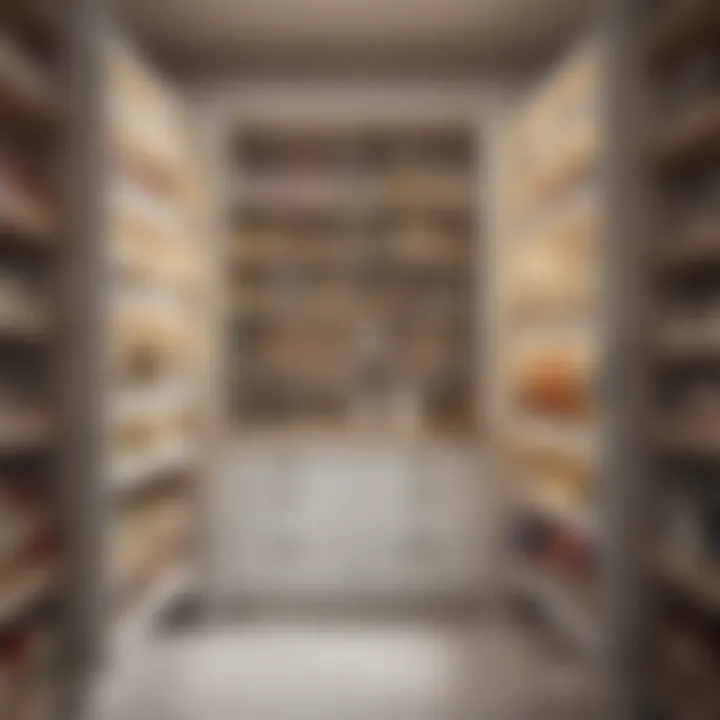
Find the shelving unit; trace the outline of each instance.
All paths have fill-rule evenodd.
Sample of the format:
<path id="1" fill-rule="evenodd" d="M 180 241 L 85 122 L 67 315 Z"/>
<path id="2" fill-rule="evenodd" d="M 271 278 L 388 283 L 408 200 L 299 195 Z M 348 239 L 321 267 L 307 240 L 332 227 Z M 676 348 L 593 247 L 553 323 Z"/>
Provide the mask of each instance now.
<path id="1" fill-rule="evenodd" d="M 642 98 L 641 129 L 646 139 L 642 147 L 640 180 L 647 195 L 649 251 L 655 257 L 647 277 L 650 333 L 646 333 L 643 361 L 647 378 L 648 412 L 646 447 L 649 477 L 645 511 L 649 519 L 648 533 L 640 543 L 653 551 L 644 553 L 642 571 L 654 602 L 645 604 L 647 619 L 642 629 L 644 700 L 661 718 L 716 717 L 720 707 L 717 691 L 718 672 L 714 659 L 720 651 L 718 600 L 717 534 L 720 527 L 720 507 L 714 481 L 718 468 L 718 332 L 719 324 L 717 193 L 720 164 L 720 120 L 718 88 L 720 12 L 716 2 L 669 0 L 662 5 L 634 4 L 630 15 L 632 31 L 639 40 L 638 96 Z"/>
<path id="2" fill-rule="evenodd" d="M 320 425 L 345 427 L 351 434 L 368 425 L 410 432 L 473 434 L 476 425 L 474 381 L 474 142 L 468 130 L 455 126 L 385 124 L 316 126 L 290 122 L 240 127 L 231 145 L 236 153 L 233 229 L 235 235 L 229 253 L 232 263 L 229 298 L 232 333 L 233 414 L 242 427 Z"/>
<path id="3" fill-rule="evenodd" d="M 106 410 L 108 458 L 105 481 L 110 507 L 107 522 L 112 645 L 117 649 L 137 647 L 136 643 L 123 641 L 124 634 L 152 627 L 151 615 L 162 612 L 171 602 L 167 588 L 179 596 L 183 590 L 176 567 L 190 562 L 197 504 L 198 440 L 202 420 L 200 391 L 202 352 L 200 327 L 207 322 L 205 272 L 207 252 L 198 241 L 202 198 L 197 174 L 192 169 L 191 133 L 182 108 L 167 85 L 140 58 L 136 50 L 119 38 L 109 46 L 108 95 L 111 123 L 107 130 L 110 149 L 108 231 L 111 284 L 108 307 L 109 374 Z M 162 603 L 152 600 L 162 594 Z"/>
<path id="4" fill-rule="evenodd" d="M 510 156 L 508 175 L 503 193 L 509 228 L 507 245 L 500 257 L 502 331 L 501 348 L 504 396 L 501 434 L 504 452 L 509 455 L 518 486 L 511 496 L 514 520 L 511 563 L 519 569 L 509 574 L 514 591 L 536 602 L 550 623 L 584 652 L 598 656 L 600 625 L 598 566 L 601 548 L 598 526 L 597 475 L 599 470 L 601 421 L 595 389 L 601 350 L 600 274 L 598 268 L 602 207 L 596 170 L 601 139 L 599 112 L 600 53 L 596 42 L 586 42 L 561 62 L 516 113 L 505 137 Z"/>
<path id="5" fill-rule="evenodd" d="M 3 34 L 0 44 L 0 131 L 4 140 L 0 166 L 0 381 L 3 387 L 0 408 L 0 519 L 3 531 L 0 546 L 0 675 L 4 690 L 0 694 L 0 716 L 13 720 L 29 720 L 46 716 L 37 697 L 49 702 L 57 694 L 56 654 L 64 651 L 65 631 L 62 603 L 67 597 L 67 587 L 59 571 L 68 558 L 63 514 L 57 503 L 64 479 L 56 464 L 68 441 L 59 424 L 65 409 L 59 396 L 56 364 L 62 352 L 68 310 L 56 281 L 65 256 L 64 225 L 67 210 L 62 188 L 63 127 L 67 122 L 64 105 L 55 88 L 61 87 L 69 63 L 64 26 L 54 12 L 41 20 L 18 2 L 8 2 L 2 10 Z"/>

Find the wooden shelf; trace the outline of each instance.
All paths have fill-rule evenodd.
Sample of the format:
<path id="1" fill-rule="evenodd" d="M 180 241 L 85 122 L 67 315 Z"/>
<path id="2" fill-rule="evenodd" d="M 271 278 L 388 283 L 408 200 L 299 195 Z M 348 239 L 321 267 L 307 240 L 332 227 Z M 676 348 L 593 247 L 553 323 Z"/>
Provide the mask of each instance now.
<path id="1" fill-rule="evenodd" d="M 658 257 L 657 266 L 660 271 L 669 272 L 680 270 L 693 269 L 699 265 L 704 267 L 710 263 L 714 265 L 720 262 L 720 219 L 710 217 L 697 221 L 667 240 Z"/>
<path id="2" fill-rule="evenodd" d="M 6 628 L 16 622 L 35 606 L 43 601 L 48 599 L 55 586 L 54 581 L 54 574 L 46 568 L 37 569 L 24 571 L 0 583 L 0 629 Z"/>
<path id="3" fill-rule="evenodd" d="M 8 342 L 33 343 L 41 343 L 50 340 L 53 336 L 47 324 L 39 322 L 36 323 L 24 322 L 7 318 L 4 319 L 0 317 L 0 343 Z"/>
<path id="4" fill-rule="evenodd" d="M 122 656 L 132 657 L 134 653 L 138 652 L 154 629 L 154 625 L 172 605 L 176 601 L 192 589 L 193 581 L 190 569 L 186 563 L 177 563 L 165 571 L 151 584 L 134 604 L 115 621 L 113 643 L 115 652 Z"/>
<path id="5" fill-rule="evenodd" d="M 0 0 L 0 22 L 14 31 L 32 40 L 34 44 L 39 43 L 43 49 L 56 50 L 59 39 L 59 18 L 60 8 L 53 3 L 48 3 L 41 0 L 24 0 L 20 2 L 13 0 Z M 58 15 L 53 15 L 53 10 L 57 10 Z"/>
<path id="6" fill-rule="evenodd" d="M 513 590 L 537 603 L 540 609 L 549 621 L 553 625 L 588 657 L 598 657 L 602 647 L 602 640 L 599 621 L 586 610 L 568 587 L 545 571 L 528 562 L 524 562 L 515 565 L 509 572 L 508 583 Z"/>
<path id="7" fill-rule="evenodd" d="M 459 430 L 443 432 L 425 428 L 404 428 L 387 423 L 370 425 L 343 420 L 335 423 L 290 422 L 266 423 L 251 423 L 244 425 L 236 425 L 226 439 L 228 446 L 243 445 L 311 445 L 318 444 L 325 446 L 329 443 L 336 444 L 386 446 L 411 446 L 420 449 L 427 447 L 466 445 L 475 443 L 474 434 Z"/>
<path id="8" fill-rule="evenodd" d="M 41 129 L 45 130 L 56 127 L 59 120 L 59 113 L 49 80 L 41 75 L 38 69 L 31 65 L 20 49 L 9 40 L 0 40 L 0 100 L 2 107 L 0 118 L 7 118 L 27 124 L 34 130 Z"/>
<path id="9" fill-rule="evenodd" d="M 176 475 L 187 469 L 193 456 L 192 451 L 187 442 L 179 440 L 175 442 L 168 442 L 141 452 L 121 455 L 112 462 L 109 483 L 110 491 L 114 494 L 124 494 L 140 490 L 163 481 L 167 476 Z"/>
<path id="10" fill-rule="evenodd" d="M 720 712 L 720 694 L 713 685 L 701 690 L 695 687 L 690 691 L 676 691 L 663 684 L 659 684 L 653 689 L 659 701 L 659 705 L 663 712 L 670 713 L 667 718 L 682 720 L 715 720 Z"/>
<path id="11" fill-rule="evenodd" d="M 684 0 L 670 0 L 668 10 L 647 33 L 644 43 L 647 61 L 651 70 L 659 70 L 676 61 L 699 43 L 710 42 L 720 29 L 720 13 L 714 0 L 707 0 L 703 3 L 696 3 L 694 8 Z"/>
<path id="12" fill-rule="evenodd" d="M 523 448 L 529 450 L 533 449 L 544 452 L 575 459 L 588 463 L 596 459 L 599 454 L 599 442 L 597 429 L 591 425 L 568 421 L 557 421 L 539 418 L 535 414 L 516 422 L 513 426 L 513 431 L 508 441 L 508 446 L 512 448 Z"/>
<path id="13" fill-rule="evenodd" d="M 650 150 L 650 159 L 656 169 L 665 171 L 680 168 L 700 162 L 705 162 L 720 151 L 720 98 L 714 97 L 698 103 L 682 114 L 680 118 L 667 129 L 659 132 L 652 142 Z"/>
<path id="14" fill-rule="evenodd" d="M 668 555 L 657 557 L 654 564 L 658 577 L 699 604 L 707 610 L 720 612 L 720 573 L 711 565 L 701 561 Z"/>
<path id="15" fill-rule="evenodd" d="M 667 360 L 679 360 L 712 359 L 720 356 L 720 320 L 706 323 L 705 327 L 696 321 L 684 328 L 672 327 L 660 335 L 655 344 L 655 349 L 658 357 Z"/>
<path id="16" fill-rule="evenodd" d="M 589 177 L 597 163 L 598 150 L 597 146 L 598 142 L 595 132 L 589 132 L 555 160 L 552 165 L 528 179 L 527 184 L 528 189 L 522 203 L 525 211 L 548 205 L 556 198 L 577 187 L 583 179 Z"/>
<path id="17" fill-rule="evenodd" d="M 4 238 L 14 238 L 16 243 L 34 247 L 45 247 L 53 245 L 56 229 L 48 214 L 26 201 L 20 196 L 15 196 L 7 190 L 0 194 L 0 236 Z"/>
<path id="18" fill-rule="evenodd" d="M 521 506 L 551 519 L 555 523 L 572 531 L 594 544 L 599 540 L 599 529 L 595 513 L 578 501 L 569 502 L 559 501 L 540 487 L 533 492 L 522 493 L 520 499 Z M 537 482 L 536 478 L 530 482 Z"/>
<path id="19" fill-rule="evenodd" d="M 716 434 L 703 434 L 697 429 L 692 427 L 687 423 L 681 423 L 659 428 L 654 440 L 662 450 L 675 454 L 688 455 L 717 462 L 720 458 L 720 431 Z"/>
<path id="20" fill-rule="evenodd" d="M 42 449 L 48 449 L 52 438 L 52 425 L 49 418 L 39 415 L 35 417 L 31 417 L 22 422 L 13 417 L 2 418 L 2 429 L 0 429 L 0 454 L 20 453 Z"/>

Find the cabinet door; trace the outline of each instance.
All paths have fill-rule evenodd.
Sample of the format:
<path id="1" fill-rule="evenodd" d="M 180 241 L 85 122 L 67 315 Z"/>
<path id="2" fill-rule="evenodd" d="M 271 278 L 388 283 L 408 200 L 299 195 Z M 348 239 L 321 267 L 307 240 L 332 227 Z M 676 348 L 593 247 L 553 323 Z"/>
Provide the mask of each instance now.
<path id="1" fill-rule="evenodd" d="M 347 562 L 348 580 L 355 588 L 359 596 L 384 597 L 395 594 L 404 587 L 404 565 L 401 551 L 403 542 L 405 507 L 404 490 L 410 470 L 409 455 L 406 451 L 374 449 L 358 451 L 354 458 L 348 489 L 349 511 L 346 522 L 341 530 L 348 550 Z"/>
<path id="2" fill-rule="evenodd" d="M 353 600 L 442 591 L 446 593 L 465 591 L 483 577 L 491 550 L 487 538 L 488 478 L 477 469 L 474 456 L 458 451 L 425 451 L 346 447 L 337 449 L 317 448 L 237 450 L 227 457 L 214 489 L 213 542 L 213 575 L 222 593 L 282 600 L 300 598 L 321 600 L 348 597 Z"/>
<path id="3" fill-rule="evenodd" d="M 487 550 L 482 543 L 484 486 L 484 477 L 478 470 L 475 455 L 459 450 L 438 450 L 419 453 L 413 459 L 413 471 L 408 479 L 406 497 L 405 548 L 409 582 L 417 590 L 423 589 L 435 592 L 452 593 L 471 590 L 477 584 L 483 564 L 479 556 Z"/>
<path id="4" fill-rule="evenodd" d="M 279 509 L 281 505 L 279 489 L 289 461 L 288 454 L 263 448 L 257 449 L 242 448 L 230 454 L 226 461 L 215 492 L 216 513 L 213 532 L 219 537 L 220 554 L 216 561 L 221 582 L 228 592 L 263 591 L 275 588 L 283 577 L 283 569 L 291 552 L 292 525 Z"/>
<path id="5" fill-rule="evenodd" d="M 347 540 L 343 532 L 351 509 L 348 497 L 348 490 L 351 485 L 352 458 L 342 449 L 308 448 L 298 452 L 295 471 L 302 498 L 298 511 L 299 529 L 303 548 L 298 567 L 298 591 L 311 596 L 331 596 L 344 590 L 347 584 Z"/>

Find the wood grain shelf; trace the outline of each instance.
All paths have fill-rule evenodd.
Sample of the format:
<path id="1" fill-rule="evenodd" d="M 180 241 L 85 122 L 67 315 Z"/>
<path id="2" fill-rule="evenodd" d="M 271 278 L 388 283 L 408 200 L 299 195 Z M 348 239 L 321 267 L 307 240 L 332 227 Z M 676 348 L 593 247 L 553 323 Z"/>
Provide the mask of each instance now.
<path id="1" fill-rule="evenodd" d="M 6 191 L 0 194 L 0 235 L 5 243 L 5 238 L 12 238 L 15 244 L 21 244 L 36 248 L 53 246 L 56 228 L 48 213 L 28 203 L 22 198 Z"/>
<path id="2" fill-rule="evenodd" d="M 370 424 L 348 420 L 340 422 L 325 421 L 316 421 L 250 422 L 233 426 L 225 439 L 228 447 L 238 446 L 275 445 L 279 443 L 283 445 L 315 445 L 326 446 L 328 442 L 341 445 L 404 446 L 417 447 L 418 450 L 438 447 L 473 446 L 474 440 L 469 438 L 465 428 L 449 429 L 442 431 L 432 428 L 410 428 L 388 422 Z"/>
<path id="3" fill-rule="evenodd" d="M 541 611 L 558 629 L 588 657 L 598 657 L 602 646 L 599 620 L 587 609 L 582 606 L 581 602 L 561 580 L 553 577 L 545 570 L 525 560 L 511 568 L 508 579 L 510 587 L 537 603 Z"/>
<path id="4" fill-rule="evenodd" d="M 714 611 L 720 611 L 720 571 L 708 563 L 690 558 L 676 557 L 669 554 L 657 557 L 654 562 L 654 567 L 658 577 L 708 610 Z"/>
<path id="5" fill-rule="evenodd" d="M 597 140 L 594 133 L 588 133 L 587 137 L 564 153 L 549 167 L 527 180 L 528 189 L 522 204 L 525 210 L 543 207 L 551 203 L 555 199 L 576 188 L 586 178 L 590 177 L 597 164 L 598 151 L 596 146 Z"/>
<path id="6" fill-rule="evenodd" d="M 47 568 L 38 568 L 22 571 L 0 582 L 0 630 L 7 628 L 15 623 L 40 603 L 48 599 L 55 587 L 55 581 L 54 574 Z"/>
<path id="7" fill-rule="evenodd" d="M 4 27 L 12 28 L 16 32 L 29 39 L 35 44 L 39 44 L 44 49 L 55 51 L 59 42 L 59 16 L 53 14 L 53 10 L 60 11 L 58 6 L 38 0 L 24 0 L 20 2 L 13 0 L 0 0 L 0 21 Z"/>
<path id="8" fill-rule="evenodd" d="M 126 456 L 113 464 L 109 485 L 109 490 L 113 500 L 123 499 L 127 497 L 185 476 L 188 467 L 193 455 L 190 447 L 177 446 L 164 448 L 134 456 Z"/>
<path id="9" fill-rule="evenodd" d="M 699 43 L 712 41 L 720 29 L 720 14 L 715 0 L 708 0 L 692 3 L 681 0 L 670 0 L 669 7 L 650 30 L 646 34 L 643 45 L 649 68 L 654 71 L 663 69 L 689 51 Z"/>
<path id="10" fill-rule="evenodd" d="M 29 125 L 35 132 L 39 129 L 49 130 L 57 127 L 60 117 L 59 109 L 49 81 L 40 74 L 38 69 L 31 65 L 20 49 L 9 40 L 0 40 L 0 102 L 2 106 L 0 113 L 0 119 L 6 118 Z"/>
<path id="11" fill-rule="evenodd" d="M 698 326 L 697 322 L 693 323 L 694 327 L 689 327 L 683 332 L 678 332 L 678 328 L 672 328 L 660 334 L 655 343 L 655 353 L 658 358 L 668 360 L 714 359 L 720 357 L 720 321 L 709 323 L 704 327 Z"/>
<path id="12" fill-rule="evenodd" d="M 663 685 L 658 685 L 655 689 L 660 708 L 664 712 L 671 713 L 668 717 L 683 720 L 714 720 L 720 713 L 720 694 L 715 687 L 708 688 L 706 692 L 699 692 L 696 687 L 691 691 L 675 691 Z"/>
<path id="13" fill-rule="evenodd" d="M 598 429 L 590 423 L 584 425 L 574 421 L 555 421 L 551 419 L 541 418 L 536 414 L 527 414 L 524 418 L 514 424 L 512 435 L 507 438 L 506 445 L 513 452 L 518 450 L 535 451 L 575 460 L 588 466 L 599 456 L 600 444 L 598 440 Z"/>
<path id="14" fill-rule="evenodd" d="M 682 114 L 680 118 L 667 129 L 659 132 L 651 143 L 650 150 L 650 159 L 656 170 L 667 171 L 681 168 L 701 162 L 706 162 L 720 151 L 720 98 L 713 98 L 698 103 Z"/>
<path id="15" fill-rule="evenodd" d="M 53 438 L 52 425 L 48 418 L 38 415 L 30 417 L 23 422 L 12 417 L 2 418 L 2 428 L 0 428 L 0 454 L 4 455 L 22 453 L 48 449 Z"/>
<path id="16" fill-rule="evenodd" d="M 521 495 L 519 502 L 520 506 L 548 518 L 554 523 L 575 533 L 594 544 L 599 540 L 599 530 L 596 517 L 597 513 L 592 512 L 584 502 L 578 500 L 571 503 L 567 502 L 560 502 L 540 489 L 532 493 L 528 492 Z"/>
<path id="17" fill-rule="evenodd" d="M 674 455 L 690 456 L 715 462 L 720 461 L 720 432 L 712 433 L 700 428 L 693 428 L 689 422 L 680 422 L 658 427 L 655 436 L 655 441 L 658 448 L 664 452 L 668 452 Z"/>
<path id="18" fill-rule="evenodd" d="M 656 263 L 658 270 L 666 272 L 679 271 L 695 268 L 699 265 L 715 264 L 720 263 L 720 218 L 709 217 L 694 222 L 687 227 L 678 231 L 659 252 Z"/>
<path id="19" fill-rule="evenodd" d="M 178 562 L 160 573 L 158 578 L 153 581 L 129 609 L 120 615 L 115 622 L 112 644 L 116 653 L 121 656 L 133 657 L 135 653 L 142 652 L 146 639 L 154 626 L 182 595 L 192 592 L 193 578 L 190 568 L 186 563 Z"/>
<path id="20" fill-rule="evenodd" d="M 0 343 L 16 342 L 23 343 L 39 343 L 51 340 L 54 336 L 46 322 L 26 322 L 0 317 Z"/>

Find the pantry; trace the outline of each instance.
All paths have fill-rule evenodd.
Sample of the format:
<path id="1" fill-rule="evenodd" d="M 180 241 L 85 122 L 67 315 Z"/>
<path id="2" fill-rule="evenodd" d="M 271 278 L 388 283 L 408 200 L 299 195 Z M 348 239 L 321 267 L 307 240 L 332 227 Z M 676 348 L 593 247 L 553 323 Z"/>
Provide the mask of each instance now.
<path id="1" fill-rule="evenodd" d="M 150 657 L 179 633 L 177 616 L 202 636 L 208 627 L 238 628 L 252 618 L 324 623 L 330 618 L 472 618 L 481 654 L 502 643 L 508 615 L 548 648 L 556 640 L 594 685 L 583 710 L 549 711 L 548 717 L 618 717 L 717 717 L 718 630 L 715 317 L 717 276 L 716 165 L 718 156 L 717 59 L 720 16 L 713 0 L 583 3 L 548 0 L 493 2 L 368 0 L 368 8 L 316 0 L 289 9 L 286 2 L 139 2 L 5 0 L 0 5 L 0 372 L 0 715 L 2 719 L 174 717 L 172 703 L 195 686 Z M 167 714 L 126 704 L 137 688 L 153 686 Z M 447 661 L 434 634 L 429 655 L 417 652 L 429 674 Z M 460 674 L 493 676 L 479 660 Z M 470 715 L 492 717 L 485 697 Z M 516 689 L 536 711 L 531 688 Z"/>

